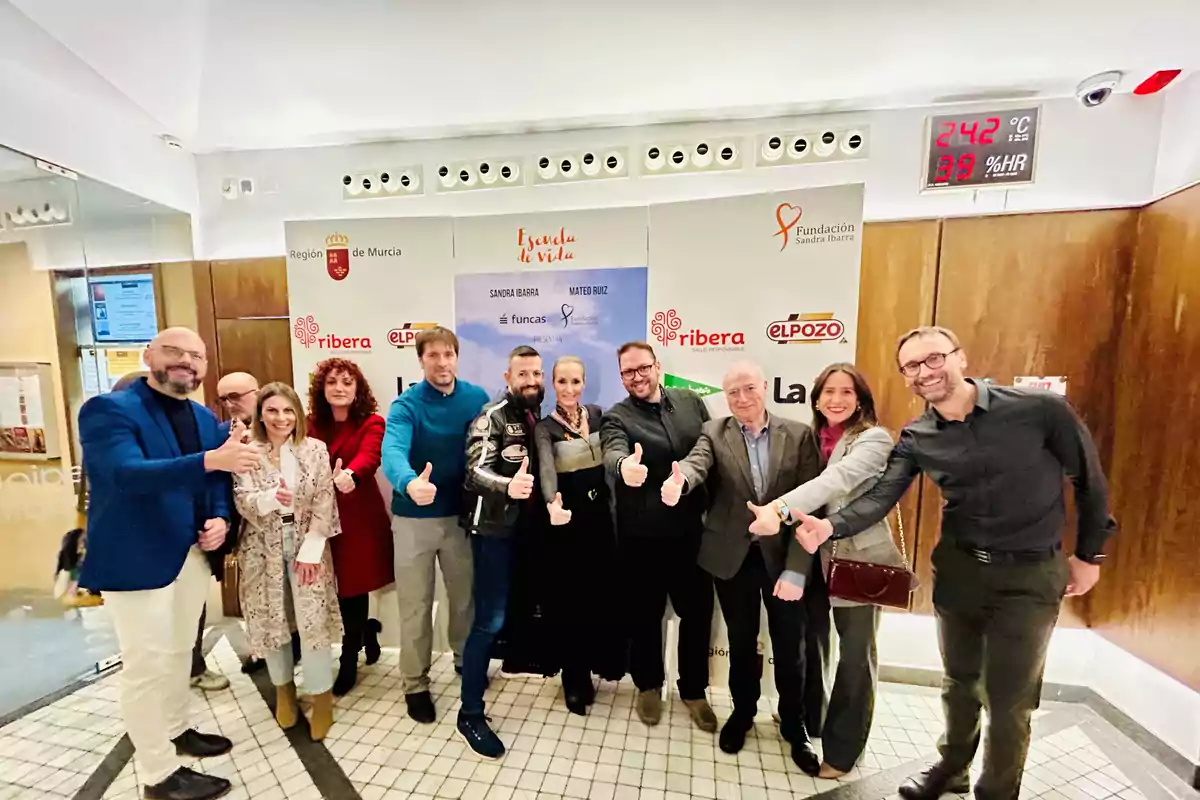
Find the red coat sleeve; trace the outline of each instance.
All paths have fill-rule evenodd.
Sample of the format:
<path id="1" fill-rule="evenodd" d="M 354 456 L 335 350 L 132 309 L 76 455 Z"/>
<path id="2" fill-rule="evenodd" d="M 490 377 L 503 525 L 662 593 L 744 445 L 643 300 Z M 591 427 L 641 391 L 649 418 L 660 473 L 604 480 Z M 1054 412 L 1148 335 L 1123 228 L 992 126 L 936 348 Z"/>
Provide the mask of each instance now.
<path id="1" fill-rule="evenodd" d="M 344 468 L 351 470 L 360 480 L 374 476 L 381 463 L 381 447 L 385 429 L 385 422 L 381 416 L 373 414 L 365 420 L 360 431 L 358 451 L 348 464 L 343 464 Z"/>

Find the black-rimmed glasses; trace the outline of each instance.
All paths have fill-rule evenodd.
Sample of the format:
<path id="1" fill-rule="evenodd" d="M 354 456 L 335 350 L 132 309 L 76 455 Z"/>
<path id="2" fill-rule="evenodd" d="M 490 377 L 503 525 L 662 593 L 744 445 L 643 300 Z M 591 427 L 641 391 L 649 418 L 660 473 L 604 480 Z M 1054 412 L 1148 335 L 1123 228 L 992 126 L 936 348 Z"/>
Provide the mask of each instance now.
<path id="1" fill-rule="evenodd" d="M 655 365 L 652 363 L 619 371 L 621 378 L 626 381 L 634 379 L 636 377 L 645 377 L 649 375 L 653 369 Z"/>
<path id="2" fill-rule="evenodd" d="M 936 352 L 929 355 L 922 361 L 916 361 L 905 363 L 899 367 L 899 371 L 906 377 L 914 377 L 918 375 L 920 371 L 920 367 L 923 365 L 931 369 L 938 369 L 944 365 L 947 357 L 952 354 L 958 352 L 960 348 L 956 348 L 946 353 L 940 353 Z"/>

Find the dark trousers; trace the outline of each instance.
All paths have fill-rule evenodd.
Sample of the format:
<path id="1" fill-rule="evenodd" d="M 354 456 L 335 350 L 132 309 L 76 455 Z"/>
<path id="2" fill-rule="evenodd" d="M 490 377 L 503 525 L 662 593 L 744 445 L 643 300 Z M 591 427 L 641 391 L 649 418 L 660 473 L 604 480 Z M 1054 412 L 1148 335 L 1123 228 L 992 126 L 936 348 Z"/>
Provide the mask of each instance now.
<path id="1" fill-rule="evenodd" d="M 981 563 L 943 539 L 933 553 L 934 578 L 933 596 L 944 668 L 942 695 L 947 728 L 939 747 L 944 768 L 952 772 L 967 772 L 979 745 L 981 708 L 987 707 L 989 719 L 982 771 L 974 792 L 978 800 L 1017 800 L 1030 739 L 1031 716 L 1039 703 L 1046 654 L 1068 578 L 1065 560 L 1059 557 L 1036 563 Z"/>
<path id="2" fill-rule="evenodd" d="M 484 695 L 488 682 L 487 674 L 494 640 L 504 625 L 509 593 L 513 552 L 513 541 L 507 538 L 472 535 L 474 619 L 462 653 L 461 715 L 475 716 L 484 714 Z"/>
<path id="3" fill-rule="evenodd" d="M 357 657 L 363 646 L 369 611 L 369 593 L 356 596 L 343 598 L 339 598 L 338 602 L 344 628 L 343 645 L 341 655 L 341 661 L 357 661 Z"/>
<path id="4" fill-rule="evenodd" d="M 734 715 L 751 720 L 756 712 L 760 695 L 761 669 L 757 648 L 761 609 L 765 603 L 774 663 L 774 677 L 779 699 L 781 726 L 786 729 L 803 717 L 805 670 L 805 654 L 803 644 L 806 622 L 806 611 L 802 601 L 784 601 L 772 595 L 776 581 L 767 572 L 760 547 L 752 545 L 737 573 L 729 580 L 715 579 L 716 591 L 728 631 L 730 670 L 729 684 L 734 706 Z"/>
<path id="5" fill-rule="evenodd" d="M 685 700 L 704 699 L 708 683 L 708 662 L 714 599 L 712 577 L 697 565 L 699 540 L 697 536 L 626 537 L 620 542 L 621 558 L 628 602 L 626 612 L 631 642 L 630 670 L 634 683 L 640 691 L 659 690 L 664 683 L 663 636 L 662 621 L 668 597 L 680 621 L 678 651 L 680 697 Z"/>
<path id="6" fill-rule="evenodd" d="M 194 678 L 203 674 L 207 669 L 203 648 L 203 640 L 206 623 L 206 604 L 202 609 L 199 621 L 198 631 L 192 654 L 192 664 L 190 677 Z"/>

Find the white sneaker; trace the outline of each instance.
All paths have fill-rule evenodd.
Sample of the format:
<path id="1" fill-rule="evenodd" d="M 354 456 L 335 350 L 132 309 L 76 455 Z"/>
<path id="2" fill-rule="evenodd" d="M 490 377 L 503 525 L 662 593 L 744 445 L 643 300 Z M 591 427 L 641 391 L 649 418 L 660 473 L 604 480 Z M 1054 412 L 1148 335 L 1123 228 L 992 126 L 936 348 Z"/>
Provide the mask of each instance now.
<path id="1" fill-rule="evenodd" d="M 191 687 L 198 688 L 206 692 L 211 691 L 218 691 L 226 689 L 230 686 L 229 680 L 221 674 L 206 669 L 202 674 L 191 678 L 190 683 Z"/>

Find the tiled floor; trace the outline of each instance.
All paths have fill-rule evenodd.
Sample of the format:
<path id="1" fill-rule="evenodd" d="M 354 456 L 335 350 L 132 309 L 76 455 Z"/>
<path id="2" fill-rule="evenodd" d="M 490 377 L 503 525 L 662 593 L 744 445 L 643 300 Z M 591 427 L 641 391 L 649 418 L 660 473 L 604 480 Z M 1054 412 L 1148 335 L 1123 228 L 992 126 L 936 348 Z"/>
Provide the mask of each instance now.
<path id="1" fill-rule="evenodd" d="M 320 770 L 338 770 L 344 796 L 358 795 L 369 800 L 495 799 L 656 800 L 711 799 L 782 800 L 829 793 L 828 798 L 891 798 L 900 779 L 932 757 L 941 727 L 941 707 L 936 690 L 886 684 L 881 686 L 871 741 L 857 769 L 838 782 L 808 778 L 793 765 L 765 701 L 743 752 L 731 757 L 717 749 L 714 736 L 697 731 L 677 700 L 656 728 L 645 728 L 633 714 L 633 685 L 602 683 L 589 717 L 569 716 L 561 702 L 557 681 L 494 678 L 488 697 L 488 713 L 510 751 L 498 762 L 483 761 L 469 752 L 453 730 L 459 688 L 448 657 L 437 661 L 432 675 L 440 722 L 426 727 L 407 718 L 394 653 L 387 651 L 379 664 L 364 670 L 358 689 L 337 704 L 335 725 L 324 745 L 333 759 L 305 761 L 277 726 L 254 681 L 240 673 L 238 658 L 224 638 L 214 649 L 209 663 L 231 678 L 231 690 L 197 697 L 197 720 L 202 731 L 219 731 L 236 742 L 232 755 L 200 762 L 196 768 L 233 779 L 233 800 L 318 799 Z M 0 730 L 0 800 L 73 796 L 123 732 L 116 704 L 116 682 L 110 677 Z M 1058 728 L 1034 741 L 1021 800 L 1147 800 L 1074 718 L 1051 707 L 1038 713 L 1047 722 L 1062 721 Z M 102 796 L 130 800 L 140 796 L 136 770 L 130 761 Z M 715 691 L 712 699 L 719 718 L 729 715 L 728 695 Z"/>

